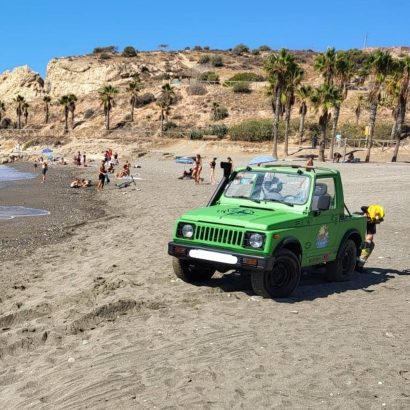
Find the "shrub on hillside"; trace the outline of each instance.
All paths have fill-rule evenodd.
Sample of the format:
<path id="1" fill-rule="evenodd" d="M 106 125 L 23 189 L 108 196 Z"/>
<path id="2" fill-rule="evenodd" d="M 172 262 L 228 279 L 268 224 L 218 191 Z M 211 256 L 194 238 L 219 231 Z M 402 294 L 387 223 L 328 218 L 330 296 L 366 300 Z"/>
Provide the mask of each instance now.
<path id="1" fill-rule="evenodd" d="M 115 53 L 119 50 L 118 49 L 116 46 L 107 46 L 103 47 L 98 47 L 94 48 L 93 53 L 93 54 L 108 53 Z"/>
<path id="2" fill-rule="evenodd" d="M 260 55 L 260 51 L 257 49 L 252 49 L 251 54 L 256 56 Z"/>
<path id="3" fill-rule="evenodd" d="M 229 131 L 228 127 L 224 124 L 214 124 L 210 126 L 207 131 L 207 135 L 215 135 L 221 138 L 222 138 L 227 135 L 228 131 Z"/>
<path id="4" fill-rule="evenodd" d="M 3 129 L 12 128 L 12 120 L 10 118 L 6 117 L 5 117 L 1 120 L 0 125 L 0 129 Z"/>
<path id="5" fill-rule="evenodd" d="M 243 44 L 238 44 L 232 49 L 232 53 L 236 55 L 241 55 L 245 53 L 249 53 L 249 47 Z"/>
<path id="6" fill-rule="evenodd" d="M 233 84 L 232 88 L 235 93 L 250 93 L 251 91 L 249 87 L 249 82 L 241 81 L 243 82 L 237 82 Z"/>
<path id="7" fill-rule="evenodd" d="M 342 138 L 347 138 L 350 140 L 354 140 L 366 138 L 364 133 L 365 129 L 365 124 L 360 124 L 356 125 L 356 123 L 351 122 L 347 122 L 340 125 L 339 127 Z M 377 122 L 375 127 L 374 134 L 374 139 L 390 139 L 393 123 L 389 121 L 385 122 Z"/>
<path id="8" fill-rule="evenodd" d="M 134 47 L 130 46 L 126 46 L 128 47 L 125 47 L 122 53 L 122 56 L 127 57 L 133 57 L 137 56 L 137 51 Z"/>
<path id="9" fill-rule="evenodd" d="M 84 113 L 84 119 L 88 119 L 92 117 L 93 117 L 94 113 L 94 110 L 92 109 L 87 109 Z"/>
<path id="10" fill-rule="evenodd" d="M 222 67 L 224 64 L 222 57 L 218 55 L 212 55 L 210 58 L 210 64 L 214 67 Z"/>
<path id="11" fill-rule="evenodd" d="M 149 104 L 156 101 L 154 94 L 150 93 L 145 93 L 145 94 L 137 96 L 136 99 L 135 103 L 135 107 L 141 107 Z"/>
<path id="12" fill-rule="evenodd" d="M 264 77 L 253 72 L 242 72 L 236 74 L 227 80 L 226 83 L 229 83 L 230 81 L 235 82 L 239 81 L 254 82 L 260 82 L 265 81 Z"/>
<path id="13" fill-rule="evenodd" d="M 228 117 L 229 113 L 227 108 L 217 103 L 213 103 L 213 105 L 211 115 L 211 119 L 215 121 L 218 121 Z"/>
<path id="14" fill-rule="evenodd" d="M 261 52 L 267 52 L 271 51 L 271 47 L 270 47 L 267 45 L 262 45 L 260 46 L 259 46 L 258 50 Z"/>
<path id="15" fill-rule="evenodd" d="M 107 60 L 111 59 L 111 55 L 107 53 L 104 52 L 100 54 L 99 57 L 100 60 Z"/>
<path id="16" fill-rule="evenodd" d="M 189 95 L 203 95 L 207 94 L 207 90 L 206 89 L 203 85 L 199 84 L 192 84 L 188 86 L 187 91 Z"/>
<path id="17" fill-rule="evenodd" d="M 210 82 L 219 83 L 219 76 L 214 72 L 205 72 L 201 74 L 199 78 L 200 81 L 206 81 Z"/>
<path id="18" fill-rule="evenodd" d="M 192 50 L 195 51 L 202 51 L 203 50 L 201 46 L 197 45 L 193 47 Z"/>
<path id="19" fill-rule="evenodd" d="M 247 120 L 235 125 L 231 126 L 229 130 L 229 133 L 232 140 L 239 140 L 255 142 L 268 141 L 272 140 L 272 120 L 268 119 L 250 119 L 252 120 Z"/>
<path id="20" fill-rule="evenodd" d="M 210 62 L 210 56 L 208 55 L 203 55 L 199 58 L 198 63 L 202 65 L 207 64 Z"/>
<path id="21" fill-rule="evenodd" d="M 202 139 L 204 135 L 202 130 L 191 130 L 190 135 L 190 139 L 193 140 L 198 140 Z"/>

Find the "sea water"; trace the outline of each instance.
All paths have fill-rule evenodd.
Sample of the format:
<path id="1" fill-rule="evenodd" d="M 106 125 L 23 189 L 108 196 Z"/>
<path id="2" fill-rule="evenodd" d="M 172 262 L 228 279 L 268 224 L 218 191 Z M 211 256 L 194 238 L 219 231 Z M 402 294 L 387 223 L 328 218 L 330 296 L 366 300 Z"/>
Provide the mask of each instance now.
<path id="1" fill-rule="evenodd" d="M 29 172 L 25 172 L 19 171 L 11 167 L 4 165 L 0 165 L 0 185 L 1 187 L 2 183 L 7 182 L 34 178 L 37 176 L 34 174 Z"/>
<path id="2" fill-rule="evenodd" d="M 43 210 L 39 209 L 29 208 L 18 206 L 0 206 L 0 220 L 8 220 L 13 219 L 17 217 L 38 216 L 48 215 L 50 212 Z M 32 173 L 19 171 L 13 168 L 4 165 L 0 165 L 0 188 L 6 184 L 4 183 L 9 183 L 15 181 L 35 178 L 37 176 Z M 0 204 L 1 202 L 1 191 L 0 193 Z"/>

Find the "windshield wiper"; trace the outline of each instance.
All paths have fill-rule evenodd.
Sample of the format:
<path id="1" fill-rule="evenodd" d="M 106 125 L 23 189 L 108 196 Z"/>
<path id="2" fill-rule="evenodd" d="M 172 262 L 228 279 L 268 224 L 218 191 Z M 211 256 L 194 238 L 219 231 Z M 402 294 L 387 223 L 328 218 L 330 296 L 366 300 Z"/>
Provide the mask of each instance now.
<path id="1" fill-rule="evenodd" d="M 261 201 L 257 199 L 252 198 L 245 196 L 235 196 L 235 198 L 241 199 L 245 199 L 256 203 L 260 203 Z"/>

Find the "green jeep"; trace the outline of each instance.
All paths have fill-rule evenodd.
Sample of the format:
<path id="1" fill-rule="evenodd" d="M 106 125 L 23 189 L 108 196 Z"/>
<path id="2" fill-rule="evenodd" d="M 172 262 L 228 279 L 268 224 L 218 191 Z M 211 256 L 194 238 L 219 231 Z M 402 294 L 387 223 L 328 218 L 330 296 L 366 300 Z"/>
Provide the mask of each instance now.
<path id="1" fill-rule="evenodd" d="M 176 223 L 173 234 L 173 239 L 168 246 L 168 253 L 173 256 L 173 267 L 176 275 L 184 281 L 192 283 L 210 279 L 217 270 L 223 273 L 231 270 L 250 272 L 252 286 L 255 293 L 264 297 L 278 298 L 289 296 L 299 284 L 302 268 L 321 265 L 326 267 L 326 278 L 331 281 L 342 281 L 350 279 L 354 272 L 361 245 L 366 233 L 366 217 L 350 213 L 345 205 L 341 177 L 337 170 L 315 167 L 306 167 L 291 165 L 275 165 L 240 168 L 234 171 L 229 178 L 223 179 L 206 207 L 195 209 L 184 214 Z"/>

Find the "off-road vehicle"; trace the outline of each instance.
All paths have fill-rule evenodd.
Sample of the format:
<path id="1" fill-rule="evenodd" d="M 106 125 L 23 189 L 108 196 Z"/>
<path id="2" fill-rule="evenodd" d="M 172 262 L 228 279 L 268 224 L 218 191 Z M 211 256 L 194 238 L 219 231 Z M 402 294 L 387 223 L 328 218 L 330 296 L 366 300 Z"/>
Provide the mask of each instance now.
<path id="1" fill-rule="evenodd" d="M 299 284 L 302 268 L 320 265 L 324 265 L 327 279 L 331 281 L 342 281 L 350 279 L 354 272 L 361 245 L 366 233 L 366 217 L 350 213 L 344 202 L 343 188 L 340 173 L 336 170 L 317 167 L 305 167 L 293 165 L 276 165 L 239 168 L 228 177 L 222 180 L 206 207 L 195 209 L 184 214 L 175 224 L 172 241 L 168 244 L 168 253 L 173 256 L 173 266 L 176 276 L 187 282 L 196 282 L 209 280 L 217 270 L 222 273 L 232 270 L 250 273 L 252 286 L 256 294 L 266 297 L 278 298 L 289 296 Z"/>

